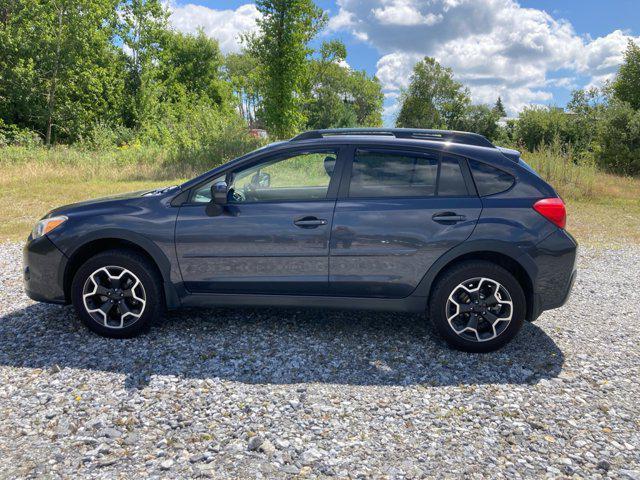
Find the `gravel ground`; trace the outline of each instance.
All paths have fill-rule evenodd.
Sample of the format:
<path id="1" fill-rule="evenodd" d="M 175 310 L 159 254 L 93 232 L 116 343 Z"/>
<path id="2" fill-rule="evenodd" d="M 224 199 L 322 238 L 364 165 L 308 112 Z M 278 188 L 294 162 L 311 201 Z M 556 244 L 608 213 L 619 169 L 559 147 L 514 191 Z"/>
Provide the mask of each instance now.
<path id="1" fill-rule="evenodd" d="M 77 326 L 70 308 L 33 303 L 23 295 L 20 277 L 20 245 L 3 244 L 0 253 L 0 477 L 72 477 L 111 478 L 166 477 L 259 478 L 324 477 L 383 478 L 465 477 L 470 478 L 568 477 L 640 479 L 639 349 L 640 333 L 640 247 L 611 251 L 581 250 L 580 277 L 568 306 L 545 314 L 534 324 L 525 325 L 515 341 L 497 353 L 476 356 L 449 350 L 417 316 L 406 315 L 292 310 L 215 309 L 172 314 L 143 338 L 121 341 L 102 339 Z"/>

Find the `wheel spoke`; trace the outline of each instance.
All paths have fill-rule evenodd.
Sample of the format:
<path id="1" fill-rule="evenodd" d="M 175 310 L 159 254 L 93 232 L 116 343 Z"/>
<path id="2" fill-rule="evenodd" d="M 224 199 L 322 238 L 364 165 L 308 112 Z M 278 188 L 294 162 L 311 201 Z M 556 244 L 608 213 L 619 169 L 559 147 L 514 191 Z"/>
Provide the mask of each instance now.
<path id="1" fill-rule="evenodd" d="M 114 307 L 114 303 L 111 301 L 106 301 L 97 309 L 100 311 L 104 314 L 106 318 L 108 314 L 112 309 Z"/>
<path id="2" fill-rule="evenodd" d="M 461 304 L 460 307 L 460 313 L 467 313 L 472 312 L 473 306 L 472 304 Z"/>
<path id="3" fill-rule="evenodd" d="M 493 325 L 498 321 L 501 319 L 490 311 L 487 311 L 482 314 L 482 315 L 489 323 Z"/>
<path id="4" fill-rule="evenodd" d="M 493 292 L 492 294 L 485 298 L 485 303 L 489 306 L 494 306 L 498 304 L 499 302 L 497 298 Z"/>
<path id="5" fill-rule="evenodd" d="M 473 313 L 469 316 L 469 320 L 465 328 L 472 329 L 476 331 L 477 331 L 478 325 L 478 318 L 477 314 Z"/>
<path id="6" fill-rule="evenodd" d="M 122 317 L 126 315 L 135 315 L 128 306 L 125 301 L 121 301 L 118 305 L 118 309 Z"/>
<path id="7" fill-rule="evenodd" d="M 96 287 L 94 294 L 96 295 L 107 296 L 109 292 L 109 290 L 105 287 L 101 285 L 98 284 Z"/>

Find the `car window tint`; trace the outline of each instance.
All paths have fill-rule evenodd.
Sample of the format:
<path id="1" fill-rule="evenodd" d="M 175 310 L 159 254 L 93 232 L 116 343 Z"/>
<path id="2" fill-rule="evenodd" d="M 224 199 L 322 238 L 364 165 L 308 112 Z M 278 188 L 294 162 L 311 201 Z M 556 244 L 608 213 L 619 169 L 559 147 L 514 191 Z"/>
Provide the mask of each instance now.
<path id="1" fill-rule="evenodd" d="M 405 196 L 431 196 L 435 194 L 438 161 L 436 156 L 406 154 L 402 153 L 358 151 L 354 158 L 349 193 L 349 197 L 382 197 Z"/>
<path id="2" fill-rule="evenodd" d="M 260 163 L 235 172 L 229 177 L 230 183 L 230 190 L 229 203 L 236 203 L 297 200 L 316 200 L 326 198 L 329 185 L 337 159 L 337 152 L 333 150 L 299 153 Z"/>
<path id="3" fill-rule="evenodd" d="M 470 160 L 469 163 L 478 192 L 480 196 L 487 196 L 506 191 L 514 184 L 515 180 L 513 176 L 503 171 L 483 163 Z"/>
<path id="4" fill-rule="evenodd" d="M 468 192 L 460 166 L 458 158 L 452 156 L 444 155 L 441 161 L 440 174 L 438 182 L 438 196 L 467 196 Z"/>

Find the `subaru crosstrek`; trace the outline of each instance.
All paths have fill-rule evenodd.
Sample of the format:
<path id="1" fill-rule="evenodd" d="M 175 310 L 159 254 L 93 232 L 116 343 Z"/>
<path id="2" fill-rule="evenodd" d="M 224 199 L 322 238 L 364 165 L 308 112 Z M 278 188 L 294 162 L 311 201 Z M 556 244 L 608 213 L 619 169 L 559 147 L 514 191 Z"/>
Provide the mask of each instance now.
<path id="1" fill-rule="evenodd" d="M 147 329 L 167 308 L 213 306 L 264 306 L 331 307 L 426 313 L 442 337 L 452 346 L 469 351 L 493 351 L 514 338 L 525 320 L 533 321 L 545 310 L 562 306 L 568 297 L 576 274 L 576 241 L 565 231 L 566 208 L 556 192 L 521 159 L 517 151 L 496 147 L 483 136 L 462 132 L 402 129 L 338 129 L 306 132 L 288 141 L 271 144 L 214 169 L 179 186 L 83 202 L 55 209 L 37 223 L 24 248 L 24 277 L 26 292 L 33 300 L 73 305 L 81 321 L 92 331 L 108 337 L 130 337 Z"/>

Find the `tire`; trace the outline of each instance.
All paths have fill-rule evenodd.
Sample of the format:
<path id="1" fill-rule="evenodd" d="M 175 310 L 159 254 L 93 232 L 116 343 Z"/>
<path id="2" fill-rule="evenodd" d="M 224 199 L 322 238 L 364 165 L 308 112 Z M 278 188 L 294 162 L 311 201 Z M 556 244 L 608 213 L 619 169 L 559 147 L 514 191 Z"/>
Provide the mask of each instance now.
<path id="1" fill-rule="evenodd" d="M 145 257 L 133 251 L 122 249 L 101 252 L 87 260 L 77 271 L 72 281 L 71 290 L 72 301 L 79 319 L 87 328 L 101 336 L 113 338 L 130 338 L 148 331 L 152 323 L 160 318 L 164 312 L 164 303 L 161 287 L 162 281 L 154 265 Z"/>
<path id="2" fill-rule="evenodd" d="M 457 349 L 469 352 L 488 352 L 496 350 L 507 344 L 519 331 L 524 321 L 526 313 L 526 300 L 522 287 L 515 277 L 504 268 L 491 262 L 471 260 L 455 265 L 444 272 L 435 285 L 429 300 L 428 314 L 436 330 L 449 345 Z"/>

